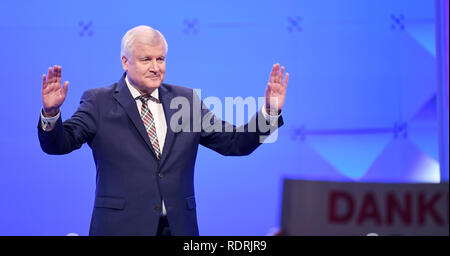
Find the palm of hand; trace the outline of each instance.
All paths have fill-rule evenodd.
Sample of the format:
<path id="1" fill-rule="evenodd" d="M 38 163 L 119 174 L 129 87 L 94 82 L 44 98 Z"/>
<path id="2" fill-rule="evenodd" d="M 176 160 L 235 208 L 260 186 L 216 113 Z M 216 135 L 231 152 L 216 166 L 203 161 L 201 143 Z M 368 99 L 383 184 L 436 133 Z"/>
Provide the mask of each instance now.
<path id="1" fill-rule="evenodd" d="M 282 67 L 280 72 L 280 64 L 276 63 L 278 64 L 273 65 L 268 84 L 265 94 L 266 108 L 267 112 L 276 114 L 283 107 L 286 94 L 286 89 L 289 77 L 288 72 L 284 77 L 284 67 Z"/>
<path id="2" fill-rule="evenodd" d="M 42 96 L 44 112 L 47 113 L 51 113 L 56 114 L 59 110 L 59 108 L 63 103 L 66 97 L 69 82 L 67 80 L 61 88 L 61 66 L 56 66 L 56 64 L 53 68 L 49 67 L 47 78 L 45 74 L 43 75 L 42 88 Z"/>

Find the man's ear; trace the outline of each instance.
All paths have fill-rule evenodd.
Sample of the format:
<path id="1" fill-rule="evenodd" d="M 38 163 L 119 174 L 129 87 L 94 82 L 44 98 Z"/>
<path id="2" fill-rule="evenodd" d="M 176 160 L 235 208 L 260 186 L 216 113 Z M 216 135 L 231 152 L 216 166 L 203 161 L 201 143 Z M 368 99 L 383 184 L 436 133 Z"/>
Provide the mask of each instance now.
<path id="1" fill-rule="evenodd" d="M 128 69 L 128 59 L 124 56 L 121 57 L 122 65 L 122 66 L 125 72 L 126 71 L 127 73 Z"/>

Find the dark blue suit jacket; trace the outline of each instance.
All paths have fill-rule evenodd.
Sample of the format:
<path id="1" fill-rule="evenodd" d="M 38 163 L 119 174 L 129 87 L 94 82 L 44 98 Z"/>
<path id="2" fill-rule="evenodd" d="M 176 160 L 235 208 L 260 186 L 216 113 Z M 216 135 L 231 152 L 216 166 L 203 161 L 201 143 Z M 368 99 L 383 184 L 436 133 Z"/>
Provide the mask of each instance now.
<path id="1" fill-rule="evenodd" d="M 170 100 L 181 95 L 190 101 L 192 110 L 195 97 L 192 89 L 164 84 L 159 87 L 160 100 L 163 106 L 167 123 L 167 132 L 161 159 L 158 163 L 135 102 L 124 80 L 125 73 L 119 82 L 108 87 L 89 90 L 83 94 L 79 107 L 72 117 L 63 123 L 60 117 L 54 129 L 48 132 L 43 131 L 39 121 L 38 131 L 41 148 L 48 154 L 66 154 L 81 147 L 85 141 L 91 147 L 96 167 L 96 195 L 89 235 L 156 235 L 161 210 L 161 199 L 163 199 L 166 207 L 169 224 L 172 235 L 199 235 L 196 213 L 196 202 L 194 194 L 194 168 L 199 143 L 224 155 L 248 155 L 260 145 L 259 136 L 267 133 L 259 132 L 257 120 L 263 118 L 260 112 L 255 115 L 249 123 L 256 122 L 257 132 L 247 132 L 248 124 L 244 126 L 244 132 L 236 132 L 236 127 L 232 126 L 234 132 L 192 131 L 192 126 L 199 123 L 202 119 L 190 117 L 191 132 L 175 132 L 170 129 L 170 118 L 179 110 L 170 108 Z M 201 109 L 201 117 L 212 114 L 206 109 Z M 231 125 L 220 120 L 222 127 Z M 282 125 L 282 118 L 280 117 L 278 126 Z"/>

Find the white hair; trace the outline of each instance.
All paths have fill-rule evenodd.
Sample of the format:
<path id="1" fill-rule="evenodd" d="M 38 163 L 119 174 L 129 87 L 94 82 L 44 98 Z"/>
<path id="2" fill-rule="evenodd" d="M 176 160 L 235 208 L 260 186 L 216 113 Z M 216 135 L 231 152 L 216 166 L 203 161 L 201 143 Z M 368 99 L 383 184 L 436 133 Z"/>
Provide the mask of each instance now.
<path id="1" fill-rule="evenodd" d="M 162 43 L 165 49 L 166 54 L 167 53 L 168 47 L 166 40 L 162 34 L 157 30 L 145 25 L 140 25 L 128 30 L 121 40 L 121 57 L 124 56 L 127 58 L 129 58 L 134 42 L 138 41 L 144 43 L 154 46 L 158 45 Z"/>

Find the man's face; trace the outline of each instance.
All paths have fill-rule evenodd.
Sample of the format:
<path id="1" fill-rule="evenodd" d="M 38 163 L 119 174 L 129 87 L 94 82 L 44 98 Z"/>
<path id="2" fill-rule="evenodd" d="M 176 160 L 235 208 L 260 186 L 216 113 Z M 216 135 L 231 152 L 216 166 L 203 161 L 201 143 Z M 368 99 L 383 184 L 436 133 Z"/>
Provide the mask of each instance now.
<path id="1" fill-rule="evenodd" d="M 166 53 L 163 44 L 161 44 L 154 46 L 137 41 L 133 44 L 129 59 L 122 55 L 122 63 L 123 69 L 127 72 L 127 76 L 130 82 L 142 93 L 150 93 L 160 86 L 164 78 L 165 72 L 165 61 Z"/>

